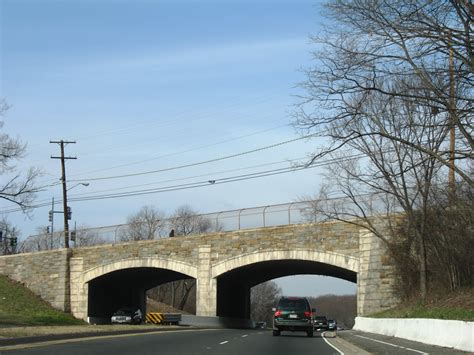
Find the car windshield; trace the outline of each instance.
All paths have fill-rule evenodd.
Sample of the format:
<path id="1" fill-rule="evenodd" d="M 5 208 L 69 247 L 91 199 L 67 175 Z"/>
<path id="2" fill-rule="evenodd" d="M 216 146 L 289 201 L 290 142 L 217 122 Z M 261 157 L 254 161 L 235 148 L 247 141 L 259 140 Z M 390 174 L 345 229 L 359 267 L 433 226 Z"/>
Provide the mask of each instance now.
<path id="1" fill-rule="evenodd" d="M 132 308 L 122 308 L 120 309 L 114 314 L 119 315 L 129 315 L 135 312 L 136 311 Z"/>
<path id="2" fill-rule="evenodd" d="M 322 316 L 318 316 L 314 318 L 317 320 L 320 321 L 326 321 L 326 317 Z"/>
<path id="3" fill-rule="evenodd" d="M 285 300 L 281 300 L 278 307 L 279 310 L 283 310 L 290 311 L 288 310 L 301 311 L 306 311 L 308 308 L 307 303 L 302 299 L 287 299 Z"/>

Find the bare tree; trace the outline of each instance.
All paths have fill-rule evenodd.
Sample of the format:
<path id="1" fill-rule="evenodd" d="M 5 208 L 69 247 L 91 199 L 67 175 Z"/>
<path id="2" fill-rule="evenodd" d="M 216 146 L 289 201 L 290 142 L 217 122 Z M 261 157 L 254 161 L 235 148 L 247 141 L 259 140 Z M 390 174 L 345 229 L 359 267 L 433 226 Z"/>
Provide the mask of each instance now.
<path id="1" fill-rule="evenodd" d="M 179 310 L 183 310 L 194 315 L 196 311 L 196 292 L 195 287 L 196 283 L 196 279 L 186 279 L 184 280 L 174 281 L 163 284 L 153 288 L 147 291 L 147 296 L 152 299 L 162 303 L 168 304 L 170 306 Z"/>
<path id="2" fill-rule="evenodd" d="M 46 226 L 42 226 L 35 229 L 38 234 L 29 237 L 24 240 L 22 244 L 22 252 L 31 252 L 56 249 L 62 247 L 61 238 L 58 236 L 52 236 L 48 231 Z"/>
<path id="3" fill-rule="evenodd" d="M 452 159 L 459 161 L 453 168 L 461 178 L 473 186 L 471 167 L 461 161 L 472 159 L 474 143 L 472 133 L 473 101 L 473 80 L 474 56 L 472 50 L 473 9 L 471 1 L 459 0 L 382 0 L 378 1 L 364 0 L 330 0 L 327 6 L 327 15 L 332 21 L 325 32 L 313 38 L 319 49 L 315 54 L 316 66 L 307 72 L 308 79 L 303 85 L 307 92 L 297 116 L 297 125 L 301 128 L 315 131 L 329 138 L 329 143 L 314 154 L 312 162 L 324 155 L 348 144 L 362 135 L 387 138 L 431 156 L 445 166 L 449 166 Z M 348 122 L 357 123 L 368 118 L 367 105 L 375 92 L 388 103 L 396 97 L 429 108 L 438 118 L 431 123 L 445 134 L 456 131 L 456 143 L 455 148 L 446 144 L 433 151 L 422 142 L 399 136 L 378 120 L 379 114 L 372 112 L 370 131 L 361 132 L 358 128 L 365 124 L 353 125 L 351 130 L 339 130 Z M 398 117 L 406 125 L 417 124 L 402 117 Z"/>
<path id="4" fill-rule="evenodd" d="M 25 156 L 26 145 L 21 142 L 18 138 L 11 138 L 7 133 L 0 132 L 0 175 L 2 175 L 2 182 L 0 185 L 0 199 L 8 201 L 19 207 L 25 211 L 30 207 L 36 193 L 40 190 L 35 184 L 35 180 L 40 174 L 39 170 L 35 168 L 31 168 L 24 173 L 18 171 L 14 163 L 21 159 Z M 0 99 L 0 117 L 4 115 L 9 108 L 4 99 Z M 4 122 L 0 120 L 0 130 L 3 128 Z"/>
<path id="5" fill-rule="evenodd" d="M 0 255 L 8 255 L 14 253 L 15 249 L 10 244 L 11 238 L 18 238 L 20 235 L 20 230 L 13 225 L 5 216 L 0 219 L 0 228 L 2 232 L 2 239 L 0 245 Z M 21 252 L 22 247 L 21 242 L 16 248 L 16 252 Z"/>
<path id="6" fill-rule="evenodd" d="M 76 230 L 76 239 L 74 245 L 76 247 L 86 247 L 105 244 L 107 241 L 103 238 L 95 231 L 93 231 L 88 228 L 84 226 L 81 227 Z"/>
<path id="7" fill-rule="evenodd" d="M 423 225 L 425 229 L 425 251 L 430 289 L 430 294 L 443 297 L 445 293 L 471 287 L 474 285 L 474 267 L 472 261 L 472 251 L 474 247 L 474 191 L 465 184 L 460 184 L 456 187 L 460 192 L 457 199 L 453 202 L 450 196 L 449 190 L 435 187 L 429 202 L 424 210 L 418 210 L 409 216 L 404 216 L 397 230 L 397 238 L 391 243 L 390 247 L 396 260 L 397 273 L 401 281 L 397 286 L 400 293 L 405 299 L 413 297 L 413 291 L 416 287 L 417 281 L 416 275 L 419 250 L 418 246 L 412 242 L 416 237 L 418 226 Z"/>
<path id="8" fill-rule="evenodd" d="M 352 328 L 355 322 L 355 318 L 357 315 L 357 300 L 356 295 L 323 295 L 316 297 L 310 297 L 309 300 L 312 307 L 316 309 L 316 315 L 323 315 L 330 319 L 336 320 L 338 324 L 350 328 Z"/>
<path id="9" fill-rule="evenodd" d="M 178 305 L 178 310 L 183 310 L 188 300 L 189 296 L 191 292 L 195 286 L 196 282 L 196 280 L 192 279 L 188 280 L 183 280 L 182 284 L 182 288 L 181 299 Z"/>
<path id="10" fill-rule="evenodd" d="M 402 98 L 393 98 L 387 102 L 379 93 L 372 93 L 370 99 L 366 101 L 364 107 L 367 117 L 356 121 L 347 121 L 344 127 L 338 128 L 339 132 L 357 130 L 362 133 L 357 139 L 353 139 L 347 144 L 352 150 L 339 153 L 326 174 L 326 182 L 308 212 L 311 221 L 326 219 L 334 219 L 357 225 L 368 230 L 385 242 L 395 256 L 400 257 L 409 252 L 416 256 L 420 296 L 424 299 L 427 293 L 429 268 L 434 268 L 436 264 L 428 258 L 440 259 L 428 249 L 435 247 L 437 243 L 433 243 L 433 206 L 446 208 L 449 204 L 439 202 L 442 190 L 446 191 L 444 174 L 439 174 L 443 166 L 436 158 L 412 147 L 388 138 L 363 133 L 371 128 L 371 120 L 377 113 L 378 121 L 400 137 L 424 145 L 433 152 L 437 152 L 442 146 L 444 139 L 443 129 L 432 123 L 437 119 L 429 107 L 419 106 L 410 100 L 406 101 Z M 464 216 L 462 214 L 454 214 L 445 222 L 452 230 Z M 467 260 L 451 258 L 446 270 L 458 270 L 460 265 L 456 260 Z M 343 194 L 343 198 L 330 198 L 333 193 Z M 412 260 L 405 259 L 408 263 L 398 261 L 397 263 L 407 267 Z M 401 277 L 405 279 L 408 273 L 401 272 Z M 406 120 L 414 123 L 406 126 Z M 402 218 L 398 212 L 403 212 Z M 444 245 L 449 248 L 449 242 Z M 440 271 L 440 275 L 446 272 Z"/>
<path id="11" fill-rule="evenodd" d="M 208 232 L 212 229 L 212 221 L 209 219 L 199 215 L 193 208 L 188 205 L 185 205 L 178 207 L 171 217 L 170 220 L 171 227 L 175 230 L 175 235 L 180 236 L 186 236 L 192 234 L 196 234 Z"/>
<path id="12" fill-rule="evenodd" d="M 164 220 L 164 213 L 151 206 L 144 206 L 139 212 L 129 217 L 127 221 L 128 225 L 128 228 L 122 231 L 119 238 L 123 241 L 152 240 L 161 235 L 165 225 Z"/>
<path id="13" fill-rule="evenodd" d="M 473 67 L 471 35 L 472 6 L 468 1 L 388 0 L 375 1 L 363 0 L 335 0 L 328 3 L 328 13 L 335 25 L 323 35 L 313 38 L 322 47 L 315 54 L 317 66 L 308 72 L 308 79 L 304 84 L 308 94 L 300 108 L 296 124 L 302 129 L 313 130 L 326 137 L 328 144 L 313 154 L 310 164 L 326 154 L 334 154 L 335 163 L 331 168 L 321 197 L 313 209 L 321 215 L 355 224 L 367 229 L 390 245 L 390 239 L 378 216 L 383 216 L 386 221 L 393 222 L 394 212 L 404 212 L 411 231 L 408 242 L 410 246 L 416 245 L 419 274 L 419 290 L 422 298 L 426 297 L 428 268 L 426 240 L 428 236 L 429 221 L 426 212 L 431 202 L 435 186 L 445 185 L 446 181 L 442 177 L 447 167 L 454 170 L 469 186 L 473 186 L 470 161 L 473 145 L 472 133 L 473 101 L 472 79 Z M 456 131 L 456 148 L 448 143 L 448 136 Z M 330 199 L 330 194 L 341 191 L 346 199 Z M 394 236 L 397 225 L 389 225 Z M 450 165 L 455 158 L 458 164 Z"/>
<path id="14" fill-rule="evenodd" d="M 278 301 L 282 294 L 281 288 L 273 281 L 268 281 L 255 286 L 251 290 L 251 319 L 258 321 L 263 321 L 268 323 L 266 324 L 271 324 L 273 314 L 272 313 L 272 308 L 277 306 Z"/>

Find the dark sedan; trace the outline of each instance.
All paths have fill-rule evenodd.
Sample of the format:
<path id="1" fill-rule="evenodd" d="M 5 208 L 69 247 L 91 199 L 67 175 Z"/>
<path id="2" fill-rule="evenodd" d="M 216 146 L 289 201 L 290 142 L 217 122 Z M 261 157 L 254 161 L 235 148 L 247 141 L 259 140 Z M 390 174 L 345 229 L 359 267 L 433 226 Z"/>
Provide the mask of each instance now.
<path id="1" fill-rule="evenodd" d="M 335 331 L 337 327 L 337 324 L 335 320 L 330 319 L 330 320 L 327 321 L 328 325 L 328 330 L 331 331 Z"/>
<path id="2" fill-rule="evenodd" d="M 114 324 L 139 324 L 143 322 L 143 316 L 141 310 L 138 308 L 128 307 L 124 307 L 116 311 L 111 318 L 111 323 Z"/>
<path id="3" fill-rule="evenodd" d="M 314 319 L 314 329 L 319 330 L 328 330 L 328 321 L 326 317 L 324 316 L 316 316 Z"/>

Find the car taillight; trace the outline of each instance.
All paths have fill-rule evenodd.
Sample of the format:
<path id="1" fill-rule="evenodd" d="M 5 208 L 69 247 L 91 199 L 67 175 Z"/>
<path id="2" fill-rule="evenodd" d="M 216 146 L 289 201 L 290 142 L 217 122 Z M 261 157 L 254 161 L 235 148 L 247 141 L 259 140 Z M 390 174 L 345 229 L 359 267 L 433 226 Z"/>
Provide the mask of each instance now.
<path id="1" fill-rule="evenodd" d="M 304 312 L 304 316 L 309 318 L 310 317 L 312 316 L 312 312 L 306 311 Z"/>
<path id="2" fill-rule="evenodd" d="M 275 317 L 279 317 L 282 313 L 281 310 L 277 310 L 274 315 Z"/>

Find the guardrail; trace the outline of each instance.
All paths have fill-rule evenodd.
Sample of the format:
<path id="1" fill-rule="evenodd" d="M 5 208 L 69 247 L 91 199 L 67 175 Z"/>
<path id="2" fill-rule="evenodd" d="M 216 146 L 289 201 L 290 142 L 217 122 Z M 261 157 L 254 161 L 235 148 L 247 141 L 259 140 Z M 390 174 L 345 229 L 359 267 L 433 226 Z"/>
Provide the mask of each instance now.
<path id="1" fill-rule="evenodd" d="M 151 312 L 147 312 L 145 318 L 145 322 L 148 323 L 156 324 L 171 325 L 177 325 L 181 322 L 182 316 L 180 313 L 167 313 Z"/>
<path id="2" fill-rule="evenodd" d="M 184 223 L 194 223 L 194 231 L 185 235 L 192 235 L 224 231 L 232 231 L 253 228 L 298 224 L 322 221 L 322 216 L 317 213 L 319 203 L 329 201 L 339 203 L 351 202 L 349 197 L 332 197 L 318 201 L 303 201 L 269 205 L 238 209 L 163 219 L 158 221 L 153 221 L 157 226 L 152 235 L 148 235 L 135 239 L 131 232 L 137 227 L 136 223 L 132 226 L 128 224 L 122 224 L 88 228 L 80 228 L 75 231 L 76 242 L 73 247 L 82 247 L 108 243 L 118 243 L 136 240 L 143 240 L 158 239 L 168 237 L 173 228 Z M 19 252 L 26 252 L 51 249 L 50 245 L 54 245 L 53 249 L 62 248 L 63 238 L 63 232 L 56 232 L 52 234 L 40 234 L 28 237 L 21 245 Z M 28 247 L 28 240 L 31 240 L 31 247 Z M 40 243 L 38 239 L 45 239 Z M 179 232 L 174 234 L 178 236 Z"/>
<path id="3" fill-rule="evenodd" d="M 314 217 L 312 213 L 312 207 L 315 201 L 302 201 L 238 209 L 207 213 L 183 217 L 189 220 L 200 221 L 205 221 L 206 227 L 201 233 L 205 233 L 221 231 L 229 231 L 245 229 L 304 223 L 310 222 Z M 88 228 L 80 228 L 75 231 L 76 240 L 79 240 L 78 246 L 85 246 L 99 244 L 93 241 L 95 240 L 102 242 L 119 243 L 123 241 L 123 236 L 128 234 L 131 229 L 130 224 L 119 224 L 107 226 Z M 180 224 L 180 217 L 176 218 L 167 218 L 159 221 L 159 226 L 153 236 L 147 239 L 158 239 L 167 237 L 171 229 Z M 24 243 L 28 243 L 28 239 L 34 240 L 40 238 L 47 240 L 47 250 L 49 246 L 55 244 L 55 248 L 60 248 L 63 237 L 63 232 L 55 232 L 53 235 L 49 234 L 40 234 L 29 237 Z M 200 234 L 198 231 L 191 234 Z"/>

